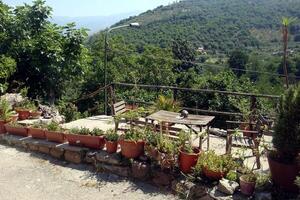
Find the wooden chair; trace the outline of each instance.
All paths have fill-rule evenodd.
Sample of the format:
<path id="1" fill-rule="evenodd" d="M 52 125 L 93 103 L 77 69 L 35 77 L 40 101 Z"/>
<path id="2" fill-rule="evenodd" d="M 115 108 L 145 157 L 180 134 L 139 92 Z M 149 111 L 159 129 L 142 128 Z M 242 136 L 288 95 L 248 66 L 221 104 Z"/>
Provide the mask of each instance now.
<path id="1" fill-rule="evenodd" d="M 131 110 L 126 108 L 126 103 L 125 101 L 121 101 L 114 104 L 113 103 L 112 110 L 113 116 L 114 116 L 118 115 L 123 114 Z M 140 120 L 130 121 L 124 121 L 131 126 L 139 127 L 143 128 L 146 124 L 145 120 L 142 120 L 138 119 Z M 116 124 L 116 130 L 118 130 L 125 131 L 129 129 L 127 128 L 119 128 L 119 124 Z"/>
<path id="2" fill-rule="evenodd" d="M 251 149 L 253 154 L 256 158 L 257 169 L 258 168 L 259 170 L 261 166 L 260 159 L 259 146 L 261 139 L 263 135 L 270 135 L 271 131 L 267 131 L 270 130 L 272 125 L 272 121 L 268 120 L 260 114 L 256 122 L 257 123 L 249 122 L 248 122 L 226 121 L 227 127 L 226 153 L 230 155 L 232 147 L 244 148 Z M 251 128 L 248 130 L 232 129 L 233 126 L 238 127 L 241 125 L 247 125 Z M 238 135 L 234 133 L 241 131 L 242 135 Z M 265 129 L 266 125 L 269 128 Z"/>
<path id="3" fill-rule="evenodd" d="M 126 105 L 125 101 L 122 101 L 118 102 L 114 104 L 113 104 L 112 108 L 112 112 L 113 116 L 117 115 L 122 114 L 128 111 L 128 109 L 126 109 Z"/>

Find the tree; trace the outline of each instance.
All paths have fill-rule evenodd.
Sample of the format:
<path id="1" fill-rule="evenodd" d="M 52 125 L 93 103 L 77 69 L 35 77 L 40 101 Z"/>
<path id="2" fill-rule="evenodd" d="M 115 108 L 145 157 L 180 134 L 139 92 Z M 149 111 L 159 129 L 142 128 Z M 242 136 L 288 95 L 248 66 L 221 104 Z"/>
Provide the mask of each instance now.
<path id="1" fill-rule="evenodd" d="M 195 62 L 196 53 L 195 50 L 188 41 L 187 41 L 180 38 L 175 40 L 174 39 L 172 46 L 172 51 L 174 55 L 174 58 L 181 61 L 176 67 L 176 71 L 178 72 L 182 72 L 187 71 L 194 66 L 193 62 Z"/>
<path id="2" fill-rule="evenodd" d="M 235 74 L 239 77 L 243 74 L 245 74 L 245 71 L 242 70 L 246 70 L 246 66 L 248 62 L 249 58 L 249 57 L 245 52 L 238 50 L 236 50 L 232 52 L 231 53 L 229 57 L 228 63 L 229 67 L 233 70 Z"/>
<path id="3" fill-rule="evenodd" d="M 16 70 L 9 80 L 9 89 L 11 90 L 25 86 L 29 87 L 29 95 L 32 97 L 37 97 L 45 98 L 52 103 L 63 94 L 66 83 L 72 81 L 76 82 L 83 78 L 82 76 L 86 70 L 88 59 L 87 49 L 83 45 L 84 40 L 87 35 L 85 29 L 75 29 L 75 24 L 69 24 L 63 27 L 52 24 L 49 20 L 52 9 L 45 5 L 45 1 L 39 0 L 35 0 L 32 5 L 25 4 L 17 7 L 12 12 L 8 9 L 6 18 L 10 19 L 11 23 L 5 23 L 4 28 L 6 31 L 6 45 L 1 46 L 0 51 L 16 60 Z"/>

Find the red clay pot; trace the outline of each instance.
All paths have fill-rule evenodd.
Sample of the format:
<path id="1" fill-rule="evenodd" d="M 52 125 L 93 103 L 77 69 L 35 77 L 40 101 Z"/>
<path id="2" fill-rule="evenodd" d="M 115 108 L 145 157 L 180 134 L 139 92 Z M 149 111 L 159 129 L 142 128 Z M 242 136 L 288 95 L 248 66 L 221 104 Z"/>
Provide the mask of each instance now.
<path id="1" fill-rule="evenodd" d="M 117 141 L 109 141 L 105 140 L 106 147 L 106 151 L 109 153 L 115 153 L 117 151 L 118 143 Z"/>
<path id="2" fill-rule="evenodd" d="M 248 182 L 244 180 L 244 176 L 241 176 L 240 179 L 240 186 L 241 192 L 245 195 L 250 196 L 254 193 L 256 182 Z"/>
<path id="3" fill-rule="evenodd" d="M 299 174 L 299 167 L 296 162 L 291 164 L 287 164 L 279 162 L 280 161 L 275 160 L 268 154 L 267 156 L 270 170 L 272 179 L 274 184 L 278 186 L 282 189 L 286 191 L 295 193 L 299 192 L 299 188 L 297 186 L 294 182 L 296 178 Z"/>
<path id="4" fill-rule="evenodd" d="M 30 110 L 24 110 L 18 109 L 15 111 L 19 114 L 18 115 L 19 120 L 25 120 L 29 118 L 30 116 Z"/>
<path id="5" fill-rule="evenodd" d="M 0 134 L 5 134 L 6 132 L 5 126 L 4 126 L 7 122 L 3 120 L 0 120 Z"/>
<path id="6" fill-rule="evenodd" d="M 30 113 L 30 117 L 34 119 L 37 119 L 41 117 L 42 112 L 38 111 L 31 111 Z"/>
<path id="7" fill-rule="evenodd" d="M 63 132 L 59 132 L 51 131 L 46 130 L 45 132 L 46 138 L 48 141 L 60 143 L 65 143 L 66 141 L 65 134 Z"/>
<path id="8" fill-rule="evenodd" d="M 28 137 L 28 128 L 26 127 L 15 127 L 8 125 L 10 124 L 6 124 L 4 125 L 6 130 L 9 134 L 21 136 Z"/>
<path id="9" fill-rule="evenodd" d="M 77 146 L 81 146 L 96 149 L 103 149 L 105 144 L 104 137 L 102 136 L 95 136 L 83 135 L 69 134 L 65 134 L 66 138 L 69 143 L 69 145 Z"/>
<path id="10" fill-rule="evenodd" d="M 216 171 L 218 172 L 208 169 L 207 167 L 203 167 L 203 172 L 206 177 L 212 180 L 220 180 L 224 177 L 225 177 L 227 173 L 223 172 L 220 172 Z"/>
<path id="11" fill-rule="evenodd" d="M 33 137 L 31 138 L 42 139 L 46 139 L 45 131 L 44 129 L 36 128 L 29 127 L 28 130 L 28 135 L 30 135 Z"/>
<path id="12" fill-rule="evenodd" d="M 126 140 L 123 140 L 119 142 L 121 147 L 121 153 L 124 157 L 129 158 L 136 158 L 144 154 L 144 141 L 136 141 L 138 142 Z"/>
<path id="13" fill-rule="evenodd" d="M 190 173 L 192 172 L 192 168 L 197 164 L 198 158 L 201 153 L 201 151 L 199 149 L 195 148 L 194 151 L 194 153 L 187 153 L 181 150 L 179 152 L 179 160 L 178 158 L 179 166 L 180 170 L 184 173 Z"/>

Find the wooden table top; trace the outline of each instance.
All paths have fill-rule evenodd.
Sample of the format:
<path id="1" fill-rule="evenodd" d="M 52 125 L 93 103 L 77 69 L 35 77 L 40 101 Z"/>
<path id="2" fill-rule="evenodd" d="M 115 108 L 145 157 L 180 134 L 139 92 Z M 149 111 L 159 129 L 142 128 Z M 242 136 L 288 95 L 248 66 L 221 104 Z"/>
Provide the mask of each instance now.
<path id="1" fill-rule="evenodd" d="M 198 115 L 193 115 L 189 114 L 187 118 L 180 118 L 180 113 L 171 112 L 162 110 L 159 111 L 150 115 L 146 117 L 146 119 L 159 121 L 160 122 L 165 122 L 178 124 L 191 125 L 206 126 L 210 124 L 214 119 L 216 117 L 212 116 Z"/>

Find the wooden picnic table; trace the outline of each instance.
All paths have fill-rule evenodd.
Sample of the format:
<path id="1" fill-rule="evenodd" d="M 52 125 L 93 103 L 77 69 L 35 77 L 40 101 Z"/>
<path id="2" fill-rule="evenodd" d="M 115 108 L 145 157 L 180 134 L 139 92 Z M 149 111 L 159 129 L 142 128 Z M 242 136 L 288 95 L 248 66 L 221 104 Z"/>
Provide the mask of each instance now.
<path id="1" fill-rule="evenodd" d="M 190 129 L 199 136 L 199 147 L 201 150 L 202 146 L 203 140 L 207 139 L 207 149 L 209 149 L 209 129 L 212 123 L 215 118 L 214 116 L 199 115 L 195 115 L 189 114 L 187 118 L 182 118 L 180 117 L 180 113 L 173 112 L 161 110 L 157 112 L 150 115 L 146 117 L 146 121 L 148 124 L 149 120 L 153 125 L 154 121 L 158 121 L 160 123 L 176 124 L 180 124 L 184 125 Z M 207 132 L 207 136 L 205 138 L 201 133 L 203 128 L 204 128 L 206 127 Z M 194 126 L 199 127 L 200 131 L 201 132 L 199 132 L 192 127 Z"/>

